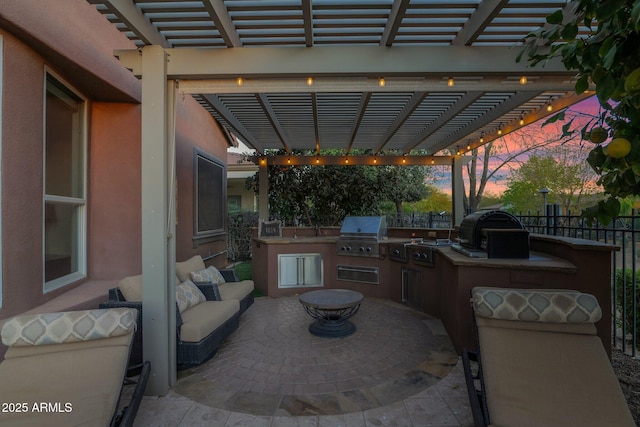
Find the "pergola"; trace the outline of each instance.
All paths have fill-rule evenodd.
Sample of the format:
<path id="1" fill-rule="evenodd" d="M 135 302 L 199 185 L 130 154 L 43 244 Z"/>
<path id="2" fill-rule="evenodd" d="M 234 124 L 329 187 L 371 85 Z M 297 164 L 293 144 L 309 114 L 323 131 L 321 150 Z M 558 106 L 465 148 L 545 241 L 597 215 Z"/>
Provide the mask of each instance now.
<path id="1" fill-rule="evenodd" d="M 140 47 L 136 50 L 115 52 L 123 64 L 142 80 L 142 175 L 144 312 L 145 356 L 155 369 L 148 390 L 153 394 L 163 394 L 175 380 L 174 339 L 171 333 L 173 296 L 167 291 L 176 259 L 172 237 L 176 223 L 172 205 L 173 113 L 178 97 L 191 95 L 230 133 L 257 151 L 262 179 L 269 164 L 428 164 L 451 165 L 453 174 L 454 222 L 462 219 L 461 171 L 464 153 L 589 96 L 575 94 L 573 76 L 559 61 L 550 61 L 543 68 L 529 69 L 526 60 L 516 63 L 523 37 L 546 24 L 545 17 L 559 8 L 571 9 L 566 1 L 534 0 L 163 0 L 87 0 Z M 268 156 L 273 149 L 314 151 L 312 156 Z M 320 156 L 322 149 L 341 149 L 342 156 Z M 267 207 L 266 185 L 261 185 L 260 209 Z"/>

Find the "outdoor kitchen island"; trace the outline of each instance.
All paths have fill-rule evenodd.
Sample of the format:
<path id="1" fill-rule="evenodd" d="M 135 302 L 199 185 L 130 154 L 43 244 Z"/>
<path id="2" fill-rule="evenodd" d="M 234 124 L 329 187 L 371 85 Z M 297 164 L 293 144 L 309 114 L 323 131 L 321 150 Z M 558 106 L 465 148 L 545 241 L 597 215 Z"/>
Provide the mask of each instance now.
<path id="1" fill-rule="evenodd" d="M 390 299 L 410 306 L 442 320 L 458 354 L 465 347 L 475 349 L 470 302 L 470 289 L 476 286 L 489 286 L 519 288 L 573 289 L 592 294 L 598 299 L 603 311 L 602 320 L 597 324 L 598 334 L 609 354 L 611 346 L 611 254 L 615 246 L 587 240 L 533 234 L 529 235 L 530 257 L 521 259 L 471 258 L 453 250 L 448 246 L 435 246 L 435 240 L 428 240 L 435 230 L 417 229 L 391 229 L 387 238 L 380 241 L 379 255 L 374 257 L 347 256 L 339 254 L 337 229 L 321 229 L 317 238 L 318 230 L 307 230 L 311 235 L 305 236 L 305 230 L 297 229 L 296 237 L 252 238 L 253 277 L 256 288 L 264 295 L 273 297 L 293 295 L 319 289 L 350 289 L 361 293 L 366 297 Z M 297 278 L 309 273 L 310 264 L 322 270 L 313 274 L 322 282 L 300 283 L 300 286 L 279 286 L 279 270 L 287 267 L 282 262 L 282 255 L 295 257 L 298 261 L 292 265 L 299 269 Z M 365 278 L 365 282 L 339 279 L 339 266 L 350 266 L 358 270 L 377 269 L 377 283 Z M 423 243 L 415 243 L 416 237 L 425 239 Z M 395 254 L 402 248 L 405 254 Z M 313 258 L 315 263 L 305 262 Z"/>

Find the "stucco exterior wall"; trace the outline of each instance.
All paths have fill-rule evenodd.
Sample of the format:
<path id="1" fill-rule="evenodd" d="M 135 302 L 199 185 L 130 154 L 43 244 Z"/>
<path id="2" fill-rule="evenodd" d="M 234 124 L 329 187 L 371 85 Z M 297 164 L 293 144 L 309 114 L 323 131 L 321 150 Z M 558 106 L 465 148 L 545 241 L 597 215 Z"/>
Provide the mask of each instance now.
<path id="1" fill-rule="evenodd" d="M 30 305 L 42 301 L 43 264 L 42 260 L 43 246 L 43 125 L 42 120 L 44 62 L 33 50 L 2 30 L 4 53 L 3 57 L 2 140 L 2 226 L 3 306 L 0 313 L 14 314 L 28 309 Z"/>
<path id="2" fill-rule="evenodd" d="M 136 104 L 112 103 L 93 103 L 91 115 L 89 166 L 88 253 L 89 276 L 94 280 L 120 279 L 127 276 L 140 274 L 141 268 L 141 145 L 141 106 Z"/>
<path id="3" fill-rule="evenodd" d="M 113 49 L 134 48 L 133 44 L 85 0 L 58 0 L 51 2 L 28 0 L 18 2 L 0 0 L 0 34 L 3 40 L 2 123 L 2 301 L 0 320 L 34 308 L 84 283 L 105 280 L 114 280 L 141 273 L 141 107 L 141 83 L 113 57 Z M 43 262 L 43 129 L 44 82 L 47 69 L 65 81 L 87 99 L 87 277 L 48 293 L 43 292 L 44 271 Z M 195 247 L 193 241 L 193 147 L 195 146 L 225 162 L 227 144 L 224 136 L 214 119 L 191 97 L 178 100 L 176 131 L 176 154 L 178 185 L 178 223 L 176 247 L 178 261 L 197 253 L 205 256 L 226 250 L 226 237 Z M 220 267 L 226 264 L 226 256 L 213 262 Z"/>
<path id="4" fill-rule="evenodd" d="M 198 254 L 204 258 L 225 251 L 227 246 L 226 235 L 213 238 L 212 241 L 194 241 L 194 171 L 193 167 L 194 147 L 198 148 L 221 161 L 226 163 L 226 154 L 227 142 L 219 126 L 211 116 L 190 96 L 186 96 L 177 100 L 176 139 L 177 191 L 178 203 L 176 234 L 176 259 L 180 262 Z M 212 259 L 207 265 L 222 267 L 226 265 L 227 260 L 226 253 Z M 220 203 L 226 203 L 225 199 Z"/>

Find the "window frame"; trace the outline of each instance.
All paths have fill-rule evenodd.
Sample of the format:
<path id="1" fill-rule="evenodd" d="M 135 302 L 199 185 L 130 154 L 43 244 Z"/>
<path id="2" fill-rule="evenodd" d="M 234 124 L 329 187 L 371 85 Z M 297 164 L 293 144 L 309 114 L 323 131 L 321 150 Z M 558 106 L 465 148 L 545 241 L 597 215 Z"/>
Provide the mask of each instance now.
<path id="1" fill-rule="evenodd" d="M 43 100 L 43 136 L 42 143 L 43 169 L 42 226 L 42 274 L 43 292 L 48 293 L 87 277 L 87 188 L 88 180 L 87 176 L 88 164 L 88 99 L 84 96 L 71 84 L 49 68 L 45 66 L 44 75 Z M 80 178 L 82 182 L 82 194 L 78 197 L 51 195 L 46 194 L 47 162 L 46 163 L 47 103 L 48 82 L 51 77 L 67 91 L 78 98 L 78 102 L 82 104 L 78 110 L 80 114 L 79 124 L 81 128 L 79 132 L 82 153 L 80 157 L 81 165 Z M 76 259 L 77 268 L 69 274 L 47 281 L 45 277 L 46 246 L 45 210 L 47 203 L 61 204 L 75 206 L 77 217 L 75 243 L 77 248 Z"/>
<path id="2" fill-rule="evenodd" d="M 226 164 L 222 161 L 214 156 L 194 146 L 193 163 L 194 177 L 193 188 L 194 186 L 193 240 L 197 240 L 208 239 L 220 236 L 224 236 L 226 232 L 227 202 L 227 176 Z M 219 206 L 216 213 L 220 215 L 220 219 L 221 223 L 219 227 L 207 229 L 201 229 L 198 218 L 200 213 L 199 186 L 199 159 L 203 159 L 220 169 L 220 176 L 221 176 L 219 192 L 221 198 Z"/>

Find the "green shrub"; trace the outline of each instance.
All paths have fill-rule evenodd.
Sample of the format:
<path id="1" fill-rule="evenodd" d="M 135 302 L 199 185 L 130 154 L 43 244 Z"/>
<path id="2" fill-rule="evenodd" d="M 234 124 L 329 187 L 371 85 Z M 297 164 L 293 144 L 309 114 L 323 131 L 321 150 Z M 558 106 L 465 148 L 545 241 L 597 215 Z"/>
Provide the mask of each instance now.
<path id="1" fill-rule="evenodd" d="M 616 271 L 615 282 L 615 309 L 618 314 L 617 327 L 622 328 L 624 324 L 626 334 L 633 333 L 634 317 L 635 321 L 636 331 L 640 331 L 640 272 L 636 273 L 635 287 L 633 281 L 633 270 L 629 269 L 623 270 L 621 269 Z M 634 286 L 635 288 L 635 300 L 636 312 L 634 316 Z M 623 307 L 626 307 L 626 311 L 623 311 Z M 623 322 L 623 312 L 624 314 L 624 323 Z"/>

